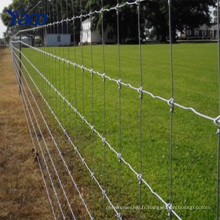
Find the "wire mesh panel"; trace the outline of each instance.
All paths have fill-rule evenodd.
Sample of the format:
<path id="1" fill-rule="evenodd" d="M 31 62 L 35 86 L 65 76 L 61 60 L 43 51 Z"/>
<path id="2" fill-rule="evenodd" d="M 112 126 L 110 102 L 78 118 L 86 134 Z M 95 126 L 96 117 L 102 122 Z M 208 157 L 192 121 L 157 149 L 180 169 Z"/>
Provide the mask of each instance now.
<path id="1" fill-rule="evenodd" d="M 163 6 L 167 9 L 168 25 L 167 44 L 157 45 L 145 44 L 146 15 L 149 2 L 145 0 L 127 1 L 118 0 L 112 1 L 102 0 L 98 1 L 70 0 L 41 0 L 27 13 L 37 12 L 47 15 L 47 23 L 43 25 L 15 27 L 10 42 L 13 64 L 33 145 L 33 152 L 36 156 L 54 219 L 210 219 L 219 218 L 219 140 L 216 154 L 216 126 L 219 127 L 219 112 L 208 107 L 202 107 L 202 90 L 207 79 L 206 70 L 198 71 L 194 62 L 184 63 L 183 50 L 193 54 L 192 47 L 203 53 L 196 45 L 173 44 L 172 1 L 170 0 Z M 210 94 L 218 90 L 216 83 L 213 90 L 207 87 L 205 93 Z M 212 68 L 215 75 L 213 81 L 217 81 L 218 73 L 216 66 Z M 217 55 L 210 58 L 212 62 L 220 59 Z M 209 51 L 216 50 L 216 44 L 212 44 Z M 211 107 L 215 106 L 220 102 L 215 99 Z M 181 69 L 189 64 L 187 73 Z M 195 80 L 197 88 L 193 84 L 190 80 Z M 218 32 L 218 52 L 219 48 L 219 30 Z M 205 50 L 205 45 L 200 46 Z M 206 99 L 205 104 L 210 102 Z"/>

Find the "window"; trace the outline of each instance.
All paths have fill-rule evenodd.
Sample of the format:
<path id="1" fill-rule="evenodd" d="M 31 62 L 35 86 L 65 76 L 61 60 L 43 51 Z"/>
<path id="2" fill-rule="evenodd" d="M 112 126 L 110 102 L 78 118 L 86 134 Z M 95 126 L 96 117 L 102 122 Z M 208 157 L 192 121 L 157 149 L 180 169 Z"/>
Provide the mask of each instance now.
<path id="1" fill-rule="evenodd" d="M 191 30 L 187 30 L 187 36 L 191 36 Z"/>
<path id="2" fill-rule="evenodd" d="M 57 37 L 57 42 L 61 42 L 61 36 L 59 34 Z"/>
<path id="3" fill-rule="evenodd" d="M 198 30 L 194 30 L 196 31 L 194 32 L 197 37 L 199 35 L 199 31 Z"/>

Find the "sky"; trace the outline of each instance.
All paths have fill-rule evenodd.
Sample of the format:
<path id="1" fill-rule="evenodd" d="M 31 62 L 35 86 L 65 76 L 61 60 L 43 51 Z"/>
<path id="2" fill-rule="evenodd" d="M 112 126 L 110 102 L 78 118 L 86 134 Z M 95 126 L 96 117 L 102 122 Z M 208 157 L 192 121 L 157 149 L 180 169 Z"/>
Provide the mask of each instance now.
<path id="1" fill-rule="evenodd" d="M 12 3 L 13 0 L 0 0 L 0 14 L 2 12 L 3 8 L 8 6 L 8 5 Z M 7 31 L 6 30 L 6 28 L 3 24 L 0 18 L 0 38 L 3 38 L 3 32 Z"/>

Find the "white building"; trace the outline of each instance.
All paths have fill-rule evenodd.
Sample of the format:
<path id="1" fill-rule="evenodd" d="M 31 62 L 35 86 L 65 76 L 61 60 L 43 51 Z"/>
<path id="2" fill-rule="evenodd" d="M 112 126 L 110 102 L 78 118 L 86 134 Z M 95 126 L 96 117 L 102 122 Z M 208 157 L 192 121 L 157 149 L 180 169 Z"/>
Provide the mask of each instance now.
<path id="1" fill-rule="evenodd" d="M 47 46 L 69 46 L 71 42 L 71 35 L 69 34 L 64 34 L 48 33 L 46 32 L 44 36 L 44 45 Z"/>
<path id="2" fill-rule="evenodd" d="M 81 42 L 84 43 L 102 43 L 102 37 L 98 30 L 92 31 L 91 28 L 91 20 L 89 19 L 87 19 L 83 21 L 82 24 L 80 35 Z M 112 29 L 109 27 L 107 27 L 104 33 L 104 43 L 116 43 L 116 37 L 113 33 Z"/>
<path id="3" fill-rule="evenodd" d="M 21 39 L 21 41 L 29 45 L 33 45 L 33 41 L 34 42 L 32 37 L 22 36 Z M 19 41 L 20 40 L 20 36 L 16 36 L 12 39 L 15 41 Z M 13 43 L 13 46 L 18 47 L 20 46 L 20 43 Z M 21 44 L 22 47 L 25 47 L 23 46 L 25 45 Z"/>

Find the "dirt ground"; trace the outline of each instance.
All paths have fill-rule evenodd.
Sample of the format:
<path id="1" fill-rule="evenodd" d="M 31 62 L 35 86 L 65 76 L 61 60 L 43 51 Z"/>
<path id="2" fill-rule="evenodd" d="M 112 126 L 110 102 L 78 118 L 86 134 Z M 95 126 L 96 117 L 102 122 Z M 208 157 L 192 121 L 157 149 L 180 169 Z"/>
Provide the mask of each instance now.
<path id="1" fill-rule="evenodd" d="M 14 219 L 52 219 L 50 208 L 46 193 L 38 166 L 34 160 L 31 152 L 32 146 L 25 117 L 23 110 L 21 99 L 12 66 L 11 61 L 11 56 L 9 48 L 0 48 L 0 220 Z"/>

